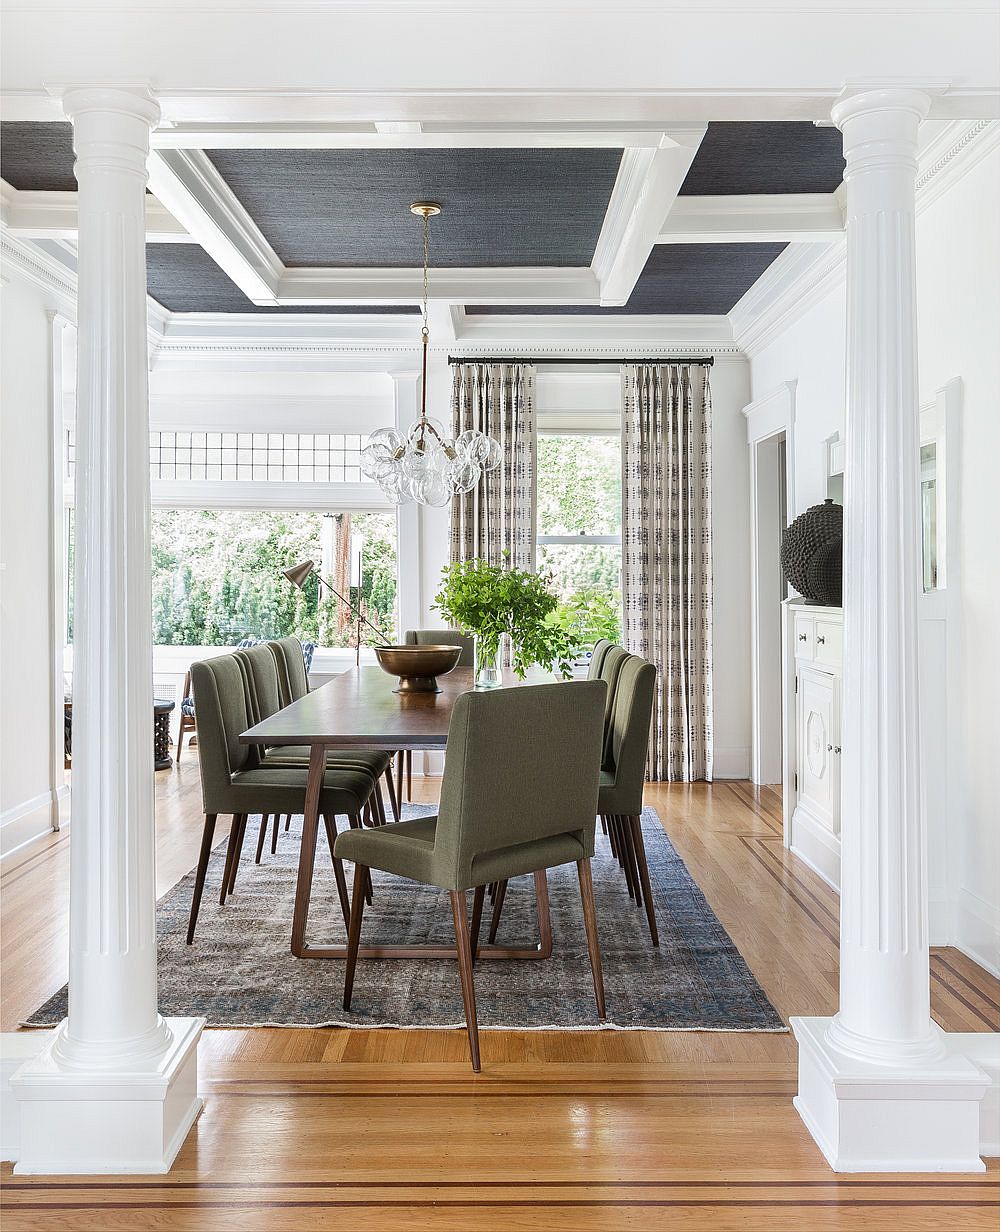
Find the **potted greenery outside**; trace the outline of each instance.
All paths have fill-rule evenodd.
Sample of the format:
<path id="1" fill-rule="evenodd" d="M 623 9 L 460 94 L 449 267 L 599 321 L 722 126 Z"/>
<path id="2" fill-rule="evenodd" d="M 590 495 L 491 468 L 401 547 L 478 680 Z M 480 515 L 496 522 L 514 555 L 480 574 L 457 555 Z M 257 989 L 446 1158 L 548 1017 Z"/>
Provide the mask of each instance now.
<path id="1" fill-rule="evenodd" d="M 511 665 L 521 679 L 531 665 L 536 664 L 565 678 L 569 677 L 581 644 L 578 631 L 554 619 L 559 603 L 542 578 L 526 571 L 491 565 L 480 559 L 449 564 L 442 571 L 441 588 L 435 598 L 435 606 L 449 625 L 476 638 L 476 687 L 496 687 L 501 683 L 500 658 L 505 638 L 509 638 L 512 650 Z"/>

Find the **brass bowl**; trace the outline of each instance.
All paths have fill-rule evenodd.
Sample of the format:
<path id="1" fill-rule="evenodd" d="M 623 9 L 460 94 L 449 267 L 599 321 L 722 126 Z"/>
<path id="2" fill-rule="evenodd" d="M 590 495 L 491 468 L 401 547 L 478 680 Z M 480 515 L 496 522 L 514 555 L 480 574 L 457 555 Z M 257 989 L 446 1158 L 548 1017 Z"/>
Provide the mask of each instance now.
<path id="1" fill-rule="evenodd" d="M 449 672 L 457 665 L 462 653 L 462 647 L 447 645 L 398 645 L 374 647 L 375 654 L 379 664 L 384 671 L 399 678 L 399 686 L 395 691 L 402 694 L 415 693 L 435 693 L 440 691 L 435 677 Z"/>

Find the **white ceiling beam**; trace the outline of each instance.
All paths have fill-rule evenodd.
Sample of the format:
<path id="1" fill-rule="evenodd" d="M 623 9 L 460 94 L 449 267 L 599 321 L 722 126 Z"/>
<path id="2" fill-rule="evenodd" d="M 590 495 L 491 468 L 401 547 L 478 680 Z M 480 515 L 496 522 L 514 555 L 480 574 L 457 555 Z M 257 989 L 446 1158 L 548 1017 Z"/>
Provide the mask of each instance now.
<path id="1" fill-rule="evenodd" d="M 626 148 L 593 258 L 593 268 L 601 289 L 601 304 L 619 306 L 627 302 L 642 271 L 707 129 L 705 124 L 674 125 L 662 133 L 655 148 Z"/>
<path id="2" fill-rule="evenodd" d="M 0 207 L 5 222 L 13 234 L 28 238 L 75 239 L 78 227 L 77 216 L 77 192 L 18 190 L 0 179 Z M 146 195 L 146 242 L 191 242 L 191 236 L 155 196 Z"/>
<path id="3" fill-rule="evenodd" d="M 754 195 L 736 196 L 680 196 L 676 199 L 656 240 L 658 244 L 700 243 L 817 242 L 842 236 L 844 229 L 843 211 L 838 193 L 824 194 Z"/>
<path id="4" fill-rule="evenodd" d="M 274 305 L 277 285 L 283 269 L 282 264 L 250 216 L 203 151 L 155 150 L 149 154 L 149 186 L 164 205 L 242 291 L 257 305 Z"/>
<path id="5" fill-rule="evenodd" d="M 431 268 L 429 279 L 429 300 L 459 305 L 469 304 L 522 305 L 599 304 L 601 287 L 590 267 L 507 267 Z M 399 268 L 305 268 L 285 269 L 277 286 L 277 302 L 284 305 L 336 304 L 420 304 L 424 275 L 419 267 Z"/>
<path id="6" fill-rule="evenodd" d="M 626 127 L 595 124 L 543 125 L 534 124 L 502 125 L 429 124 L 412 121 L 377 121 L 345 124 L 263 124 L 257 123 L 213 124 L 179 124 L 159 128 L 151 134 L 151 147 L 161 149 L 281 148 L 297 149 L 607 148 L 642 147 L 656 149 L 663 135 L 662 125 Z"/>

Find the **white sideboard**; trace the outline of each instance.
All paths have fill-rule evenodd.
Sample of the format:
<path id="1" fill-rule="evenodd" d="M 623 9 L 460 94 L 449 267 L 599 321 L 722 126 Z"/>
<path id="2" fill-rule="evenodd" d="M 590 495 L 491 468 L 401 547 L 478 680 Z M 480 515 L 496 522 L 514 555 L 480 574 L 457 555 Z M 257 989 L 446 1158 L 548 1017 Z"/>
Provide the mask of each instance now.
<path id="1" fill-rule="evenodd" d="M 783 736 L 783 803 L 785 844 L 839 891 L 840 877 L 840 730 L 843 622 L 842 609 L 811 604 L 799 598 L 783 602 L 783 670 L 785 678 Z"/>

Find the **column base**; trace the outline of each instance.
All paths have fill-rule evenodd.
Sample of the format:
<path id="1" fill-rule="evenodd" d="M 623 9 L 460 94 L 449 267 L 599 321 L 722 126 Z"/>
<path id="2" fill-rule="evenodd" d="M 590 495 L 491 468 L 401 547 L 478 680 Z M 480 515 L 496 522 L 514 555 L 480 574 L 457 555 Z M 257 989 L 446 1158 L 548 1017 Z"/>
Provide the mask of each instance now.
<path id="1" fill-rule="evenodd" d="M 57 1032 L 39 1055 L 25 1062 L 10 1080 L 19 1118 L 19 1143 L 15 1174 L 161 1174 L 169 1171 L 176 1155 L 203 1105 L 197 1094 L 197 1044 L 206 1020 L 202 1018 L 167 1018 L 173 1038 L 167 1050 L 149 1070 L 75 1073 L 60 1067 L 52 1054 Z"/>
<path id="2" fill-rule="evenodd" d="M 844 1056 L 827 1039 L 831 1018 L 793 1018 L 789 1021 L 799 1047 L 798 1094 L 793 1104 L 832 1168 L 839 1172 L 982 1172 L 986 1168 L 980 1156 L 980 1102 L 990 1083 L 990 1077 L 968 1059 L 949 1050 L 941 1059 L 920 1065 L 875 1064 Z"/>

